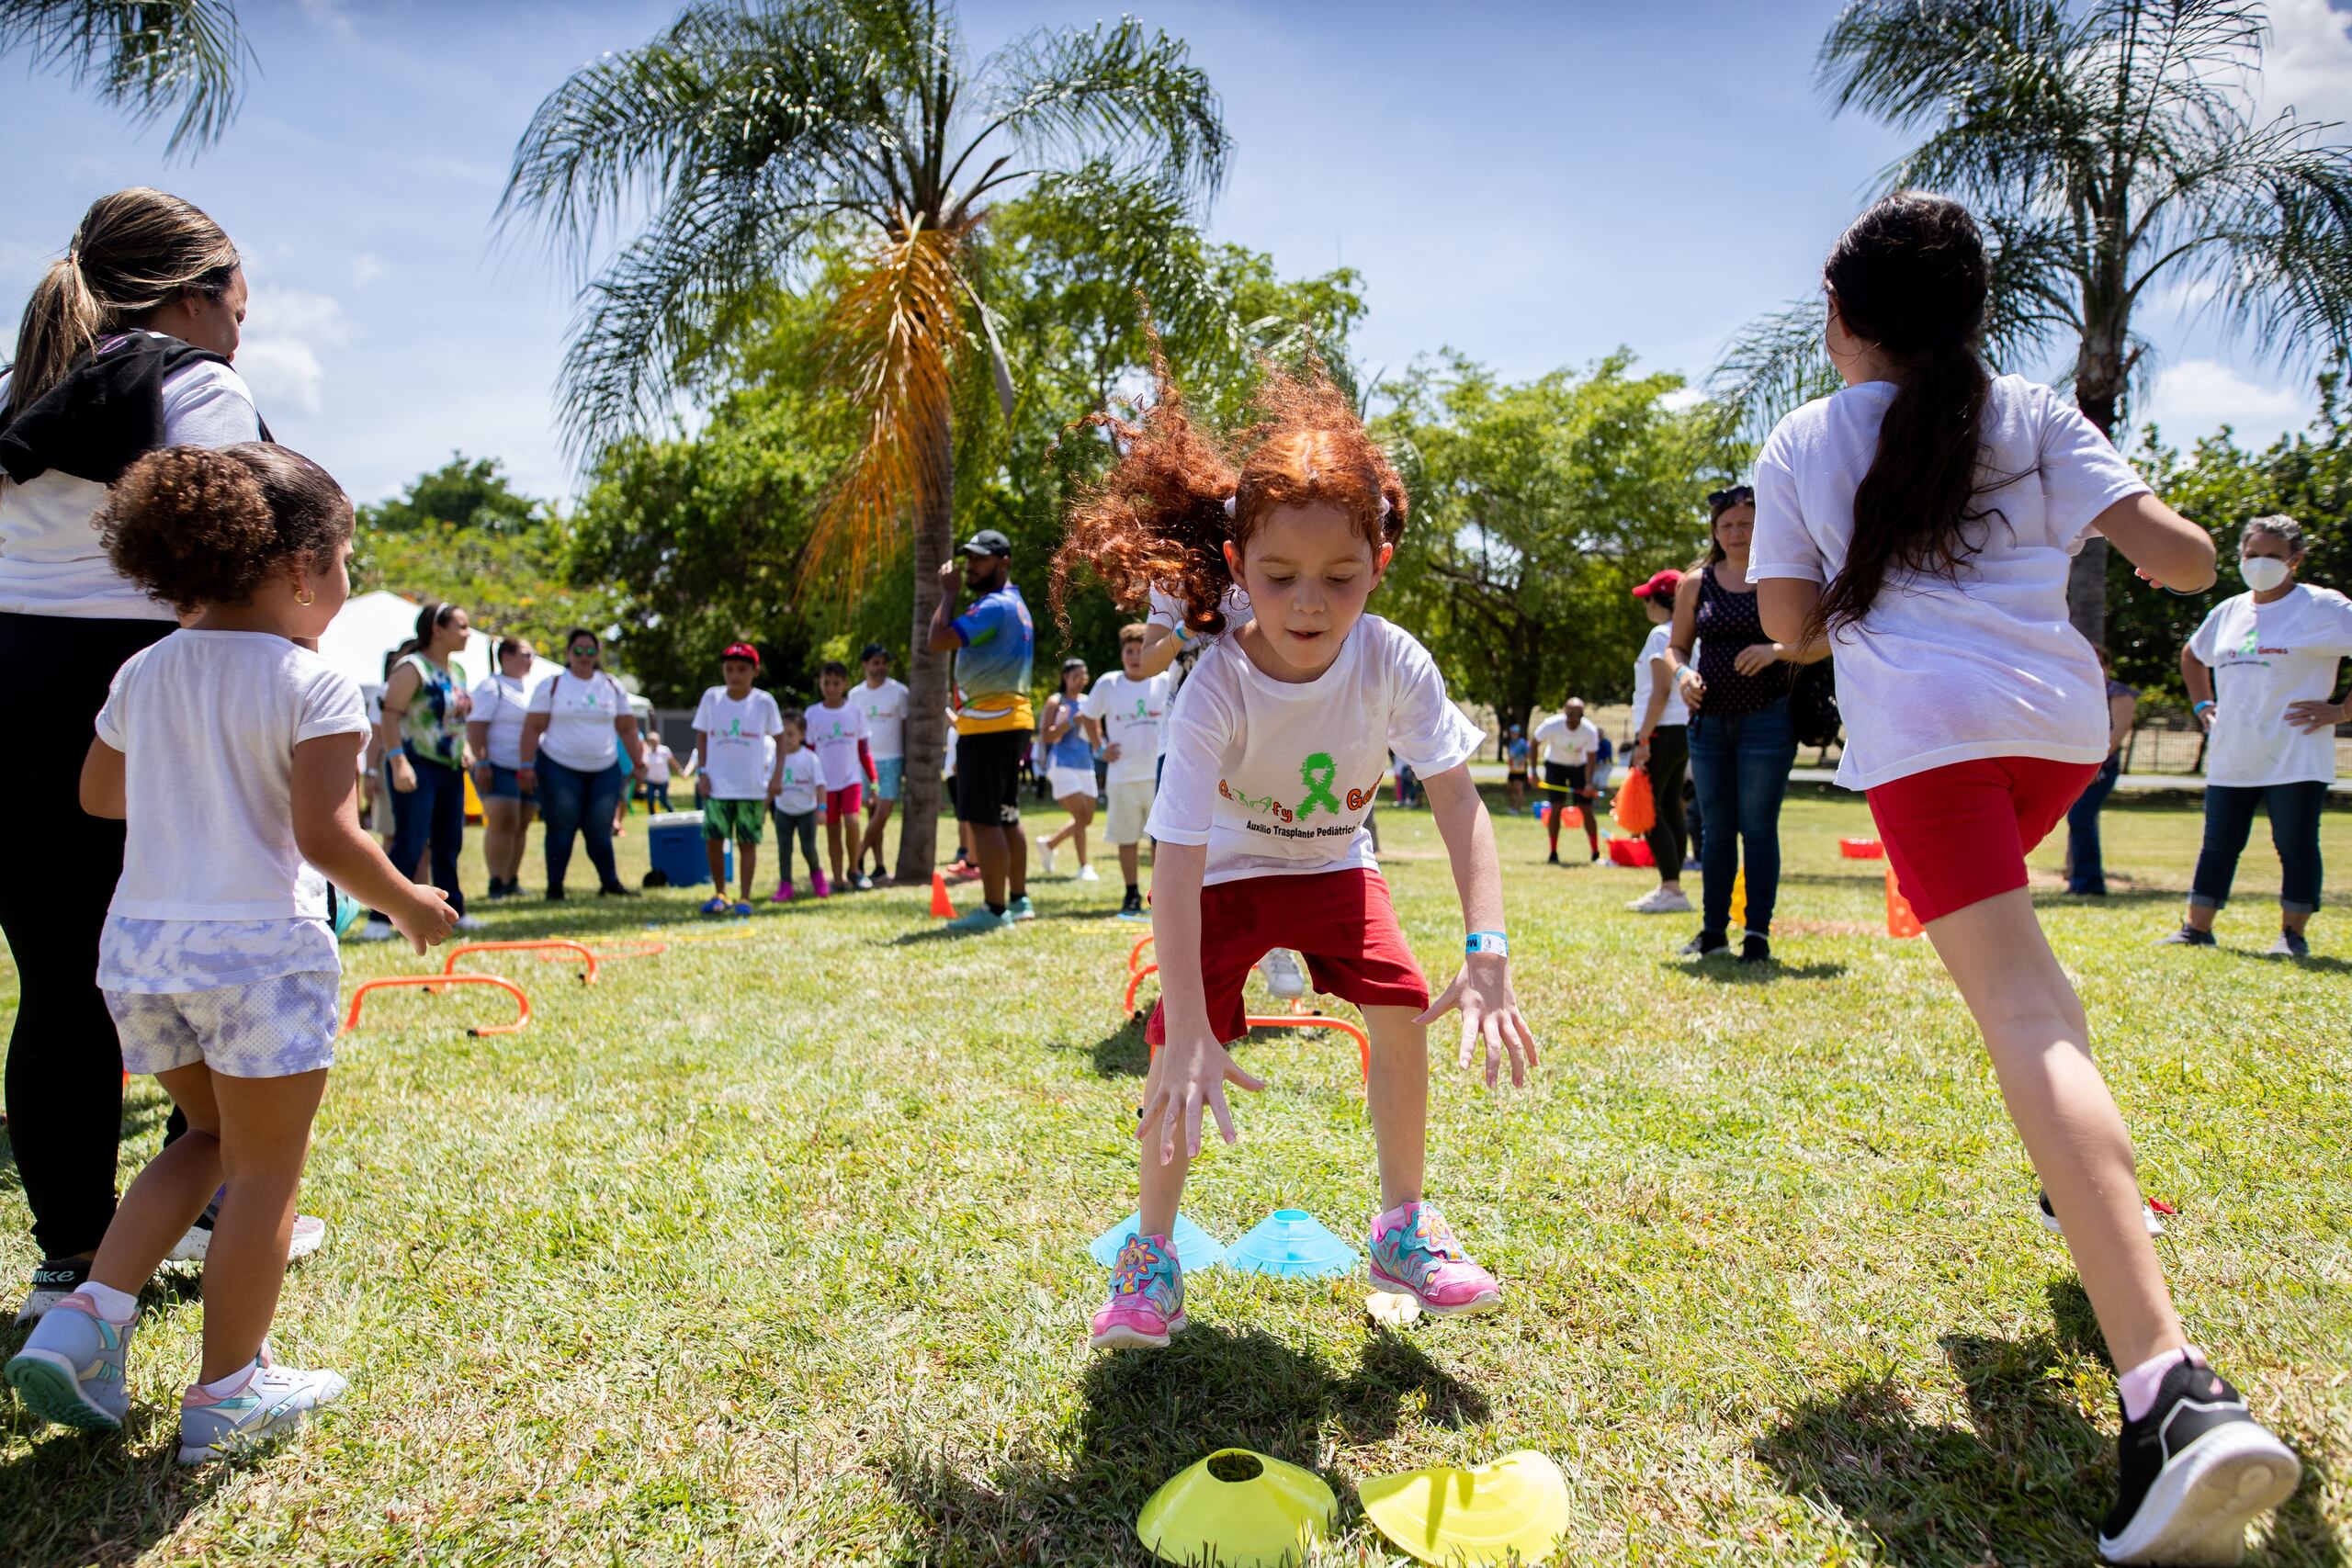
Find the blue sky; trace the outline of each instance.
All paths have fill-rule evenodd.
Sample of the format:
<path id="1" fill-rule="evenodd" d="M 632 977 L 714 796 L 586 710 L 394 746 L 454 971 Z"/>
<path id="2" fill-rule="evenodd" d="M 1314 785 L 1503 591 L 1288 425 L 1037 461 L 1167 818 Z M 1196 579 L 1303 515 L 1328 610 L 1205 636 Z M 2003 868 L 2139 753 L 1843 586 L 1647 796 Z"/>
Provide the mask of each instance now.
<path id="1" fill-rule="evenodd" d="M 1812 56 L 1835 0 L 1454 6 L 1126 0 L 1145 21 L 1184 36 L 1221 92 L 1238 151 L 1209 227 L 1303 275 L 1343 261 L 1364 273 L 1372 309 L 1356 350 L 1374 368 L 1450 345 L 1521 378 L 1630 346 L 1645 365 L 1701 377 L 1741 322 L 1810 288 L 1827 243 L 1866 197 L 1899 141 L 1866 120 L 1830 118 L 1810 88 Z M 196 200 L 222 222 L 245 253 L 254 293 L 241 364 L 279 437 L 322 459 L 363 500 L 387 495 L 455 449 L 503 457 L 526 490 L 561 495 L 576 484 L 553 434 L 553 383 L 571 307 L 571 281 L 532 243 L 498 243 L 489 223 L 516 136 L 541 97 L 582 61 L 647 39 L 674 13 L 667 2 L 247 0 L 240 8 L 260 61 L 242 118 L 215 149 L 166 163 L 161 130 L 138 130 L 67 84 L 0 60 L 0 134 L 16 149 L 0 218 L 0 289 L 10 333 L 26 291 L 96 194 L 152 183 Z M 2229 343 L 2169 299 L 2140 319 L 2163 355 L 2155 392 L 2138 411 L 2179 442 L 2229 422 L 2252 442 L 2302 425 L 2311 408 L 2307 376 Z M 2264 105 L 2352 121 L 2352 11 L 2320 0 L 2276 0 Z M 1088 24 L 1114 11 L 1050 0 L 983 0 L 961 11 L 976 51 L 1038 25 Z"/>

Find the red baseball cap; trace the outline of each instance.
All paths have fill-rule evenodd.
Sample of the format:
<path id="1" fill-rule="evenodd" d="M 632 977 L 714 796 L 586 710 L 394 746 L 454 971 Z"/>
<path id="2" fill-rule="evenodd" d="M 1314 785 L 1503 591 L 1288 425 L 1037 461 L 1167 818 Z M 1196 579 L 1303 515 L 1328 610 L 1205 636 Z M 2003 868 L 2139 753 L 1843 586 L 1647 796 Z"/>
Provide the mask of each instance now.
<path id="1" fill-rule="evenodd" d="M 1673 569 L 1665 569 L 1657 572 L 1644 583 L 1630 590 L 1633 597 L 1647 599 L 1661 595 L 1671 596 L 1677 592 L 1683 574 Z"/>
<path id="2" fill-rule="evenodd" d="M 759 653 L 752 645 L 741 641 L 728 646 L 721 654 L 722 661 L 739 660 L 749 661 L 756 670 L 761 664 Z"/>

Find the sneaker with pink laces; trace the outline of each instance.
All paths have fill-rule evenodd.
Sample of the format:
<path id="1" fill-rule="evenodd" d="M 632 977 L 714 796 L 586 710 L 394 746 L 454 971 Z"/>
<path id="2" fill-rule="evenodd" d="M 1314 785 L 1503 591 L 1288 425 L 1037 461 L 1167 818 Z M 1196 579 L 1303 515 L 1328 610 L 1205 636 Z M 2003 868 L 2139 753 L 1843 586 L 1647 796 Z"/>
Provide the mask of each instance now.
<path id="1" fill-rule="evenodd" d="M 787 903 L 793 900 L 797 895 L 794 884 L 788 879 L 780 883 L 771 897 L 771 903 Z"/>
<path id="2" fill-rule="evenodd" d="M 1186 1327 L 1181 1265 L 1169 1237 L 1131 1235 L 1121 1248 L 1114 1268 L 1109 1302 L 1093 1314 L 1089 1344 L 1091 1348 L 1165 1348 L 1172 1335 Z"/>
<path id="3" fill-rule="evenodd" d="M 1368 1247 L 1371 1277 L 1375 1286 L 1414 1297 L 1424 1311 L 1438 1316 L 1489 1311 L 1499 1305 L 1499 1286 L 1491 1274 L 1468 1258 L 1436 1206 L 1416 1200 L 1379 1216 L 1373 1223 Z"/>

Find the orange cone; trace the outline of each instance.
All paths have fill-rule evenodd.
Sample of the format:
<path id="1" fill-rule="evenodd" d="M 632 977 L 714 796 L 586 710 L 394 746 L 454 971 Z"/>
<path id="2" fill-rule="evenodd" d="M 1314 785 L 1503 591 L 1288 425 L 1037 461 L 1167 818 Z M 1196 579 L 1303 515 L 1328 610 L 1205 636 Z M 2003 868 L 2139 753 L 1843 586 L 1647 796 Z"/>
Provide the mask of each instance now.
<path id="1" fill-rule="evenodd" d="M 953 919 L 956 912 L 949 897 L 943 874 L 935 870 L 932 879 L 932 888 L 930 912 L 933 917 L 943 919 Z"/>
<path id="2" fill-rule="evenodd" d="M 1923 935 L 1923 927 L 1899 888 L 1894 869 L 1890 863 L 1886 875 L 1887 931 L 1890 937 L 1901 939 L 1915 938 Z"/>

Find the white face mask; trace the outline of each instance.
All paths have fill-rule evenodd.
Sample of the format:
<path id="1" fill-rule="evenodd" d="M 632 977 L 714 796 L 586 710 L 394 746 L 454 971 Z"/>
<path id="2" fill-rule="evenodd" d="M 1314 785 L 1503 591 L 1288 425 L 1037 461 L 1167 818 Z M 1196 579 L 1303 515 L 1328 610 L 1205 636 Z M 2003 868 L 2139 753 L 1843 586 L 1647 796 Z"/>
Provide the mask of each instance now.
<path id="1" fill-rule="evenodd" d="M 2242 557 L 2239 562 L 2239 570 L 2245 581 L 2256 592 L 2262 592 L 2276 589 L 2288 581 L 2291 570 L 2287 562 L 2273 557 Z"/>

